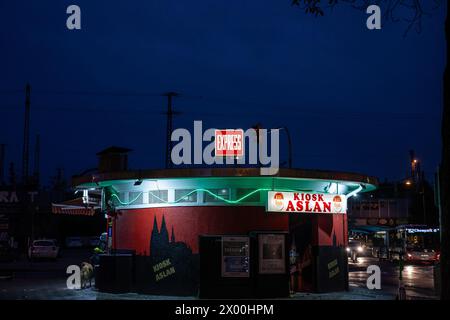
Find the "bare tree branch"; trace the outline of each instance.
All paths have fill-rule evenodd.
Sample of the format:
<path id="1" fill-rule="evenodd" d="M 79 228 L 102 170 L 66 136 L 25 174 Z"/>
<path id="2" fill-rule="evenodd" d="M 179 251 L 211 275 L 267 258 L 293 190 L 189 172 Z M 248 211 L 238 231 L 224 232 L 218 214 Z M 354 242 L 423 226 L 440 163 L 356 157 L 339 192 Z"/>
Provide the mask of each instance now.
<path id="1" fill-rule="evenodd" d="M 413 28 L 419 34 L 422 30 L 422 26 L 423 18 L 427 16 L 431 16 L 435 11 L 441 7 L 443 0 L 292 0 L 292 5 L 298 6 L 308 14 L 312 14 L 316 16 L 323 16 L 326 10 L 331 10 L 338 5 L 348 5 L 357 10 L 366 11 L 367 7 L 373 4 L 378 5 L 382 10 L 382 15 L 385 21 L 397 23 L 398 22 L 406 22 L 406 28 L 403 35 L 405 38 Z M 427 9 L 424 8 L 427 4 Z"/>

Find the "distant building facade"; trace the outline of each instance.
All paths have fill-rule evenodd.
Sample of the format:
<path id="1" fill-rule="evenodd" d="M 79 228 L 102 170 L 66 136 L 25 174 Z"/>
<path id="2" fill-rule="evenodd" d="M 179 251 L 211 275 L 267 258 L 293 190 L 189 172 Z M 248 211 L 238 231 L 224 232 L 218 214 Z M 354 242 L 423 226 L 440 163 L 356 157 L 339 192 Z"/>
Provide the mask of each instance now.
<path id="1" fill-rule="evenodd" d="M 409 223 L 420 224 L 426 224 L 435 227 L 438 223 L 438 216 L 437 209 L 434 202 L 434 194 L 433 190 L 425 180 L 418 182 L 407 180 L 400 182 L 385 182 L 379 185 L 378 189 L 372 192 L 364 193 L 350 199 L 348 206 L 349 227 L 369 225 L 376 226 L 396 226 Z"/>
<path id="2" fill-rule="evenodd" d="M 408 223 L 410 219 L 409 220 L 411 205 L 411 199 L 405 198 L 378 198 L 369 196 L 368 197 L 364 196 L 365 199 L 361 199 L 363 196 L 351 199 L 348 210 L 349 219 L 349 223 L 356 226 L 367 225 L 381 225 L 394 226 Z"/>

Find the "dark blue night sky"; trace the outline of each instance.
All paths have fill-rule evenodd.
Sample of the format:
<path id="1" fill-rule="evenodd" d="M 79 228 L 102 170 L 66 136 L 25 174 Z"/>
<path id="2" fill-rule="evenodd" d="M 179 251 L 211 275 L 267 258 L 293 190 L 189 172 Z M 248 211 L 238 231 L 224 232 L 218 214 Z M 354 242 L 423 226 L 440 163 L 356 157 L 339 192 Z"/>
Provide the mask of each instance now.
<path id="1" fill-rule="evenodd" d="M 445 7 L 424 18 L 422 33 L 412 32 L 404 39 L 405 23 L 384 22 L 382 31 L 370 31 L 365 27 L 367 14 L 345 6 L 339 7 L 320 18 L 306 15 L 288 1 L 205 1 L 119 1 L 81 0 L 1 1 L 0 8 L 0 143 L 7 143 L 7 162 L 14 161 L 20 173 L 23 132 L 24 88 L 27 81 L 32 85 L 31 108 L 31 153 L 34 147 L 34 134 L 41 134 L 41 171 L 46 183 L 57 167 L 63 167 L 67 177 L 96 166 L 95 153 L 112 144 L 132 148 L 130 163 L 132 168 L 156 168 L 164 166 L 165 118 L 166 99 L 158 95 L 166 91 L 178 91 L 186 95 L 175 100 L 174 108 L 183 113 L 174 119 L 174 127 L 192 128 L 193 120 L 204 120 L 204 127 L 249 127 L 258 122 L 265 127 L 288 126 L 293 137 L 295 167 L 361 172 L 381 178 L 399 179 L 407 175 L 409 150 L 414 148 L 428 176 L 433 175 L 440 158 L 440 122 L 442 106 L 442 76 L 445 63 L 444 30 Z M 66 30 L 66 7 L 77 3 L 82 9 L 82 31 Z M 282 135 L 282 160 L 287 160 L 286 138 Z"/>

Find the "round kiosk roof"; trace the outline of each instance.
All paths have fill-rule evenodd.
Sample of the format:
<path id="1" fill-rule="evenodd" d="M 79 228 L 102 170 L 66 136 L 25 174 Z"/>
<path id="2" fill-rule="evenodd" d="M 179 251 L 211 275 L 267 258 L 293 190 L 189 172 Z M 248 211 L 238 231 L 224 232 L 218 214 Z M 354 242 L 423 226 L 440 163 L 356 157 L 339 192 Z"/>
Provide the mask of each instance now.
<path id="1" fill-rule="evenodd" d="M 260 168 L 184 168 L 180 169 L 142 170 L 99 173 L 73 177 L 72 182 L 73 187 L 77 189 L 112 187 L 118 190 L 135 190 L 152 188 L 157 185 L 157 189 L 170 188 L 219 188 L 228 187 L 253 188 L 268 188 L 274 190 L 285 189 L 309 192 L 317 192 L 328 193 L 333 184 L 335 189 L 332 193 L 347 194 L 360 188 L 362 192 L 375 190 L 379 184 L 377 178 L 361 174 L 320 170 L 290 169 L 280 168 L 277 175 L 269 176 L 260 175 Z"/>

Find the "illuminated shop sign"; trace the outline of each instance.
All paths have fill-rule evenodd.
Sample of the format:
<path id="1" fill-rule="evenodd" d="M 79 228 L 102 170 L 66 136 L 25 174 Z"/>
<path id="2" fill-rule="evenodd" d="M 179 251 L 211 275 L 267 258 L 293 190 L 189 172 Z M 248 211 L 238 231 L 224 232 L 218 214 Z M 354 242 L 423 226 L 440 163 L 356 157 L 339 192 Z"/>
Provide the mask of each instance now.
<path id="1" fill-rule="evenodd" d="M 428 228 L 424 229 L 416 228 L 406 228 L 406 231 L 409 233 L 434 233 L 439 232 L 439 229 L 437 228 Z"/>
<path id="2" fill-rule="evenodd" d="M 344 195 L 313 193 L 293 192 L 284 192 L 268 191 L 268 198 L 267 211 L 272 212 L 288 212 L 311 213 L 346 213 L 347 207 L 347 200 L 345 195 Z"/>
<path id="3" fill-rule="evenodd" d="M 243 150 L 243 146 L 244 134 L 242 129 L 232 130 L 215 130 L 215 156 L 229 156 L 242 157 L 244 154 Z"/>

